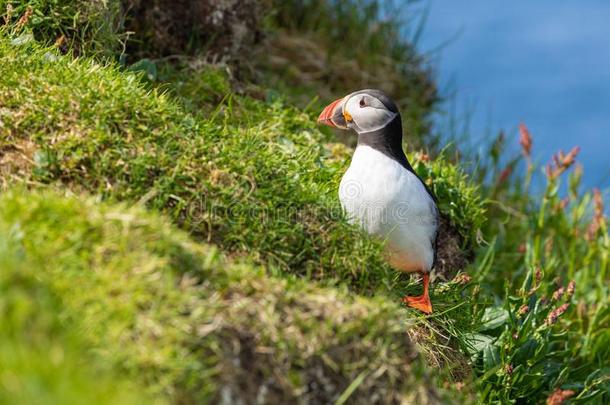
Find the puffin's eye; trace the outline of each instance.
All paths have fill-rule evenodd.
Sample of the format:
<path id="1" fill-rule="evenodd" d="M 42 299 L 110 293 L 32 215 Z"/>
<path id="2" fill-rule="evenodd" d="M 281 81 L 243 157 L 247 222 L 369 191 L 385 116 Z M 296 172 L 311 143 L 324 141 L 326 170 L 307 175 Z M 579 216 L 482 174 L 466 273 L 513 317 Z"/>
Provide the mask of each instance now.
<path id="1" fill-rule="evenodd" d="M 359 104 L 360 108 L 362 108 L 366 106 L 366 103 L 364 97 L 360 99 Z"/>

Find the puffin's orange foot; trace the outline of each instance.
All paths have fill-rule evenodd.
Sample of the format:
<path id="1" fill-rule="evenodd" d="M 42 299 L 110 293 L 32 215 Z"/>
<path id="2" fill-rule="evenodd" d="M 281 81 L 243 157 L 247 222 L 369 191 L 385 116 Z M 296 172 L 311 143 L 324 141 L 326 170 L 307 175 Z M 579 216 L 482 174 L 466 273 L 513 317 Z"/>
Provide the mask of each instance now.
<path id="1" fill-rule="evenodd" d="M 419 296 L 413 297 L 406 296 L 401 299 L 406 305 L 410 307 L 415 308 L 427 314 L 431 314 L 433 312 L 428 290 L 429 284 L 429 273 L 424 271 L 423 276 L 423 294 Z"/>
<path id="2" fill-rule="evenodd" d="M 431 314 L 433 311 L 431 303 L 428 295 L 426 294 L 420 296 L 414 297 L 406 296 L 402 298 L 402 301 L 408 306 L 419 310 L 427 314 Z"/>

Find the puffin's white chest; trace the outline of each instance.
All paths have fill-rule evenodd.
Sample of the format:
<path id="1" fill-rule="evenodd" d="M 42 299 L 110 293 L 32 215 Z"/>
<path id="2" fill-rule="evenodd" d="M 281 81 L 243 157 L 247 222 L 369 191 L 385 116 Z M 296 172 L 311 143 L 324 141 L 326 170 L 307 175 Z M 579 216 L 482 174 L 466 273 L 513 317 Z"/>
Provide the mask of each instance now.
<path id="1" fill-rule="evenodd" d="M 340 201 L 350 220 L 361 225 L 368 233 L 379 236 L 386 240 L 391 263 L 397 268 L 407 271 L 429 271 L 433 265 L 434 255 L 434 241 L 438 224 L 437 209 L 432 199 L 419 179 L 394 160 L 382 153 L 368 146 L 363 145 L 357 147 L 350 166 L 341 181 L 339 192 Z"/>

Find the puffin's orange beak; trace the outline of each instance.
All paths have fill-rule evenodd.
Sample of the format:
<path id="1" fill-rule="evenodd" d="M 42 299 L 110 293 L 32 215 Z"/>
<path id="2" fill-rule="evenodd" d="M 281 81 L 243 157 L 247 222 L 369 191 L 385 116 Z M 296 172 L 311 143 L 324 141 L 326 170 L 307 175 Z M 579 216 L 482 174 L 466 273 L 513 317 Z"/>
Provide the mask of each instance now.
<path id="1" fill-rule="evenodd" d="M 334 127 L 343 129 L 347 129 L 347 127 L 343 111 L 343 102 L 344 98 L 341 98 L 334 101 L 323 109 L 321 113 L 318 118 L 318 123 Z"/>

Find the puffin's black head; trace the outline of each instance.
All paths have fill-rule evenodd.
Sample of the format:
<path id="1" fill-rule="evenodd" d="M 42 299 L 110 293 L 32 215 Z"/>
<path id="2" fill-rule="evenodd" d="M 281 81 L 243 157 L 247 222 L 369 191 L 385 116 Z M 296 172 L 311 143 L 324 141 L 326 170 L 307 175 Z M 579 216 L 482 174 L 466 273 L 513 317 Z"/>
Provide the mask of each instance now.
<path id="1" fill-rule="evenodd" d="M 356 133 L 361 134 L 377 131 L 385 127 L 397 118 L 400 120 L 399 112 L 394 102 L 386 95 L 382 91 L 373 89 L 367 89 L 354 92 L 330 104 L 323 110 L 318 119 L 319 123 L 343 129 L 353 129 Z"/>

